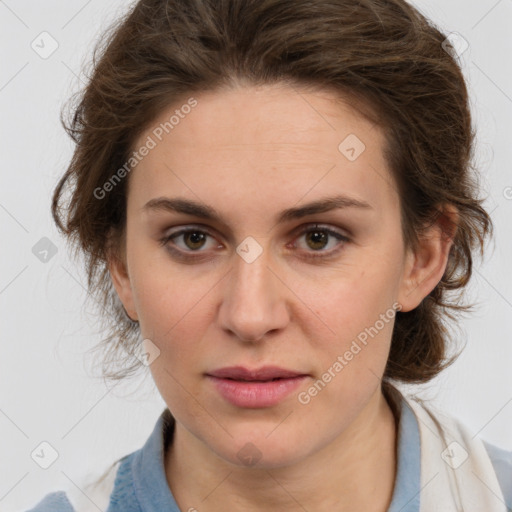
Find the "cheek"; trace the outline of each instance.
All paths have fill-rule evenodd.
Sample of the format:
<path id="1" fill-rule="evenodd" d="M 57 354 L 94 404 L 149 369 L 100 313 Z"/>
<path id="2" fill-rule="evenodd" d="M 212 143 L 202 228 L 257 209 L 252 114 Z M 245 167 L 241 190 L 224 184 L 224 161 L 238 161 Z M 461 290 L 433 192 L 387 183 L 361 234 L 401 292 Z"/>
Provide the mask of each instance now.
<path id="1" fill-rule="evenodd" d="M 386 287 L 372 279 L 367 282 L 359 281 L 357 287 L 339 287 L 331 290 L 330 300 L 324 300 L 316 305 L 324 320 L 335 333 L 328 336 L 315 337 L 313 333 L 309 333 L 316 346 L 313 353 L 317 357 L 315 366 L 318 371 L 316 379 L 298 398 L 300 404 L 309 404 L 311 413 L 320 417 L 325 416 L 325 409 L 334 410 L 344 410 L 346 415 L 345 419 L 356 415 L 361 406 L 367 402 L 379 386 L 387 363 L 396 310 L 391 295 Z M 338 419 L 333 418 L 333 425 L 337 425 Z"/>
<path id="2" fill-rule="evenodd" d="M 205 293 L 197 283 L 190 287 L 190 280 L 175 275 L 168 279 L 147 275 L 143 286 L 136 290 L 141 336 L 148 339 L 158 347 L 159 355 L 150 366 L 154 381 L 171 410 L 187 411 L 190 407 L 190 393 L 196 394 L 196 380 L 205 369 L 200 365 L 204 358 L 204 351 L 208 349 L 203 343 L 204 337 L 203 333 L 208 321 L 207 302 L 200 299 Z"/>
<path id="3" fill-rule="evenodd" d="M 182 340 L 182 345 L 187 343 L 187 337 L 193 335 L 198 336 L 201 319 L 204 315 L 204 307 L 207 301 L 205 295 L 208 290 L 199 280 L 184 279 L 178 272 L 170 276 L 147 275 L 139 280 L 139 285 L 135 287 L 135 298 L 138 310 L 141 330 L 144 336 L 155 339 L 155 343 L 160 344 L 168 343 L 172 340 Z"/>
<path id="4" fill-rule="evenodd" d="M 312 311 L 319 317 L 335 332 L 335 336 L 341 339 L 353 338 L 363 329 L 372 325 L 385 313 L 392 307 L 396 299 L 400 275 L 396 266 L 379 264 L 374 260 L 355 265 L 351 267 L 349 276 L 345 275 L 341 279 L 334 275 L 328 280 L 322 280 L 321 284 L 304 283 L 297 294 L 306 298 L 305 302 L 310 306 Z"/>
<path id="5" fill-rule="evenodd" d="M 322 284 L 322 293 L 310 294 L 312 309 L 330 329 L 323 329 L 324 336 L 314 332 L 309 332 L 310 337 L 317 346 L 316 353 L 319 357 L 319 367 L 323 376 L 322 381 L 332 380 L 333 384 L 329 386 L 342 401 L 349 398 L 343 395 L 356 388 L 361 389 L 377 383 L 384 370 L 388 357 L 392 333 L 396 312 L 400 307 L 395 301 L 399 273 L 395 264 L 389 264 L 390 260 L 375 260 L 371 266 L 368 262 L 352 267 L 351 278 L 342 280 L 331 280 Z"/>

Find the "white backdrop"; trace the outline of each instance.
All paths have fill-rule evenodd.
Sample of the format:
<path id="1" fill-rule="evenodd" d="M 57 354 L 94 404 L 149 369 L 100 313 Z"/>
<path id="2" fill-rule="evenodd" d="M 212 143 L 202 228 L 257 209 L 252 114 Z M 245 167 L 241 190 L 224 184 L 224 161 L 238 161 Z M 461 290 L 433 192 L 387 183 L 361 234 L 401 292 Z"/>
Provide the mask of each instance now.
<path id="1" fill-rule="evenodd" d="M 2 63 L 0 72 L 1 148 L 0 221 L 2 229 L 0 280 L 1 343 L 0 378 L 0 511 L 27 509 L 47 493 L 80 480 L 90 470 L 100 470 L 117 458 L 141 447 L 165 405 L 149 377 L 121 383 L 110 389 L 98 378 L 91 378 L 84 363 L 84 352 L 99 340 L 96 319 L 82 308 L 86 296 L 84 274 L 69 257 L 64 241 L 57 233 L 50 216 L 50 193 L 72 154 L 72 145 L 60 125 L 59 115 L 63 102 L 79 87 L 82 67 L 89 61 L 93 45 L 106 26 L 129 6 L 124 0 L 45 1 L 9 0 L 0 2 L 0 30 Z M 456 364 L 419 392 L 467 424 L 477 436 L 512 451 L 512 343 L 509 330 L 512 313 L 512 236 L 512 96 L 511 39 L 512 0 L 415 0 L 414 4 L 447 32 L 459 32 L 470 45 L 462 57 L 472 96 L 473 110 L 479 138 L 478 157 L 496 231 L 495 246 L 491 246 L 485 261 L 476 268 L 470 295 L 481 303 L 471 318 L 463 322 L 461 334 L 468 344 Z M 41 468 L 30 455 L 46 440 L 58 453 L 58 458 L 47 470 Z"/>

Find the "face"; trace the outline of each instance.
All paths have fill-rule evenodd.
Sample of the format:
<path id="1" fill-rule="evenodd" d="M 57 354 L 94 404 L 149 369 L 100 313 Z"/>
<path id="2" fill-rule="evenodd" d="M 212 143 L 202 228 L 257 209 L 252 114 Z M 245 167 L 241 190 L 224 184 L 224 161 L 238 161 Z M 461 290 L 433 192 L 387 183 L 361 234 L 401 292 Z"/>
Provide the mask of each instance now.
<path id="1" fill-rule="evenodd" d="M 242 466 L 241 454 L 252 449 L 268 468 L 296 462 L 320 450 L 351 428 L 375 400 L 388 356 L 395 311 L 412 309 L 419 300 L 410 290 L 414 258 L 405 248 L 401 229 L 399 196 L 383 156 L 384 134 L 330 91 L 312 92 L 280 85 L 211 92 L 195 95 L 196 104 L 163 137 L 158 129 L 181 106 L 173 105 L 142 134 L 134 147 L 139 148 L 151 138 L 156 143 L 131 173 L 128 193 L 125 270 L 113 269 L 114 283 L 129 315 L 139 320 L 142 335 L 161 351 L 150 367 L 159 391 L 182 430 L 223 459 Z M 212 379 L 208 374 L 225 367 L 242 366 L 251 370 L 271 364 L 304 376 L 255 390 L 262 383 L 242 384 L 233 391 L 223 379 Z M 191 202 L 201 205 L 202 209 L 190 207 Z"/>

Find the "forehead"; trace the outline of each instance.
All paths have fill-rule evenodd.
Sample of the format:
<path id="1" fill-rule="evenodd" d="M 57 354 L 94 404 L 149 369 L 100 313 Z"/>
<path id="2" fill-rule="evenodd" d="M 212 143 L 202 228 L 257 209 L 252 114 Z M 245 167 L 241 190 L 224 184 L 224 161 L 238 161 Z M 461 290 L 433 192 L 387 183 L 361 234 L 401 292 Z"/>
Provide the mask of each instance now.
<path id="1" fill-rule="evenodd" d="M 396 191 L 383 154 L 385 134 L 333 91 L 308 91 L 285 85 L 278 85 L 222 90 L 194 95 L 195 107 L 180 109 L 187 102 L 173 104 L 163 111 L 141 135 L 134 147 L 140 147 L 151 138 L 153 147 L 137 166 L 130 178 L 136 186 L 130 187 L 140 202 L 162 194 L 189 196 L 219 200 L 237 197 L 259 212 L 267 210 L 271 204 L 288 206 L 306 196 L 308 200 L 326 193 L 345 193 L 372 203 L 377 208 L 384 208 L 388 201 L 396 202 Z"/>

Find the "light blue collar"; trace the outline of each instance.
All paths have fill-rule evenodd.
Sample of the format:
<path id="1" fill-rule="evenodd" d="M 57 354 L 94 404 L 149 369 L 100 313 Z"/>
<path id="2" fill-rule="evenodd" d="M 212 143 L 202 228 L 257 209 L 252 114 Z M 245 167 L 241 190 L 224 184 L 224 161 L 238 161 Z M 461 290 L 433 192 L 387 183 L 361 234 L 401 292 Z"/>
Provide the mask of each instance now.
<path id="1" fill-rule="evenodd" d="M 174 422 L 169 410 L 165 409 L 158 419 L 153 431 L 142 448 L 123 458 L 116 477 L 110 505 L 107 512 L 160 512 L 164 510 L 170 512 L 181 512 L 168 486 L 164 466 L 164 458 L 165 442 L 171 440 Z M 388 512 L 419 512 L 420 494 L 420 443 L 419 432 L 416 417 L 403 398 L 399 404 L 400 409 L 399 414 L 397 446 L 397 473 L 392 500 Z M 190 505 L 190 507 L 200 507 L 200 503 Z"/>

